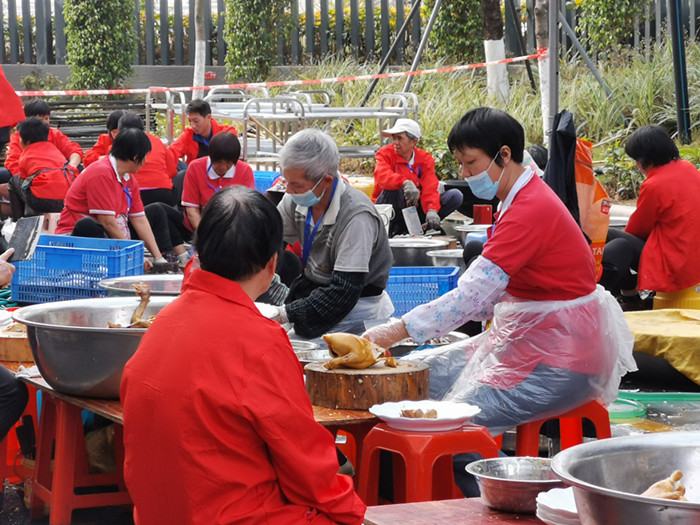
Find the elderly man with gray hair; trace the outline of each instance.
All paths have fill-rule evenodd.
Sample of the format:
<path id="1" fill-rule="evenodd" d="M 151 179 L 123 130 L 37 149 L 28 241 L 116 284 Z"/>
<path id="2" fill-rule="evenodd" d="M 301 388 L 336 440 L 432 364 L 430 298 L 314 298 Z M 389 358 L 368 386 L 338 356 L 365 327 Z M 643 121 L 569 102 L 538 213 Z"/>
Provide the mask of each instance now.
<path id="1" fill-rule="evenodd" d="M 364 331 L 364 320 L 387 319 L 393 313 L 394 307 L 385 289 L 393 260 L 386 232 L 380 216 L 367 196 L 343 180 L 338 171 L 340 158 L 337 145 L 330 136 L 316 129 L 305 129 L 294 135 L 286 144 L 280 154 L 281 171 L 287 182 L 286 194 L 278 205 L 284 224 L 284 241 L 291 243 L 299 241 L 302 247 L 302 273 L 291 285 L 289 294 L 276 319 L 281 323 L 293 322 L 296 335 L 305 338 L 315 338 L 327 332 L 349 332 L 359 334 Z"/>

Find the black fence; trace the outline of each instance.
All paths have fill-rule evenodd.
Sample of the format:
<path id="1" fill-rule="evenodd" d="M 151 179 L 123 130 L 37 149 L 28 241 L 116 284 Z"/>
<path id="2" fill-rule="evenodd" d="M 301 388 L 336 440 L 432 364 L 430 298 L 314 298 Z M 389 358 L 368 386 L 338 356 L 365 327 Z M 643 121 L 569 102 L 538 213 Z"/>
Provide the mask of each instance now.
<path id="1" fill-rule="evenodd" d="M 379 60 L 385 58 L 398 30 L 404 23 L 415 0 L 301 0 L 293 2 L 290 16 L 291 26 L 278 35 L 278 65 L 291 65 L 307 63 L 333 54 L 341 58 L 351 56 L 359 60 Z M 64 64 L 66 55 L 65 21 L 63 16 L 64 0 L 6 0 L 0 4 L 0 63 L 49 64 Z M 134 65 L 191 65 L 194 61 L 194 29 L 191 25 L 189 13 L 194 13 L 195 0 L 134 0 L 134 27 L 138 36 L 134 51 Z M 506 48 L 511 55 L 532 51 L 535 47 L 533 12 L 535 0 L 505 0 L 505 30 Z M 207 43 L 207 65 L 224 65 L 226 52 L 224 38 L 225 0 L 204 0 L 204 20 Z M 635 31 L 635 45 L 641 47 L 662 39 L 666 15 L 666 1 L 648 1 L 646 10 Z M 400 64 L 411 59 L 417 49 L 429 12 L 426 5 L 416 10 L 405 34 L 391 58 L 391 63 Z M 699 30 L 700 0 L 682 0 L 681 10 L 686 32 L 691 39 L 696 39 Z M 559 0 L 560 8 L 571 27 L 576 27 L 576 11 L 567 8 L 566 0 Z M 564 53 L 574 44 L 562 29 L 561 40 Z M 441 9 L 450 9 L 450 1 L 444 0 Z M 522 50 L 519 43 L 522 36 L 526 49 Z"/>

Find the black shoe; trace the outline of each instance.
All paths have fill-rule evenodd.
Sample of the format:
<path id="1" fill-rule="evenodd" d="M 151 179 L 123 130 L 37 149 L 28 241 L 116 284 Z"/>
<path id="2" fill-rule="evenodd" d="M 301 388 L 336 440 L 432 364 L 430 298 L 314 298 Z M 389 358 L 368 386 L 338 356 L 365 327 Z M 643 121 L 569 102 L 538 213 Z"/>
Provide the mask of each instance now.
<path id="1" fill-rule="evenodd" d="M 653 310 L 653 294 L 643 298 L 638 294 L 633 296 L 619 296 L 618 301 L 622 310 L 626 312 L 633 311 L 638 311 Z"/>

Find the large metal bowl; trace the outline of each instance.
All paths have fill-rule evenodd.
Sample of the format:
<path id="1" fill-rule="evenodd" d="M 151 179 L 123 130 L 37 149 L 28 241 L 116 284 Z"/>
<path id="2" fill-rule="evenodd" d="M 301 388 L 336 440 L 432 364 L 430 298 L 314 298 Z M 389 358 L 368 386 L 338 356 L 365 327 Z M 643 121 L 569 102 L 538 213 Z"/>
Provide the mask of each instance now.
<path id="1" fill-rule="evenodd" d="M 412 237 L 395 237 L 388 240 L 392 251 L 394 261 L 393 266 L 432 266 L 432 260 L 426 253 L 432 250 L 446 249 L 449 243 L 448 241 L 428 238 Z"/>
<path id="2" fill-rule="evenodd" d="M 460 267 L 460 274 L 464 272 L 466 268 L 466 264 L 463 258 L 463 249 L 459 248 L 457 249 L 433 250 L 426 252 L 427 256 L 431 258 L 433 266 L 454 267 Z"/>
<path id="3" fill-rule="evenodd" d="M 467 235 L 471 232 L 486 232 L 493 225 L 483 224 L 467 224 L 469 225 L 458 226 L 455 228 L 456 236 L 459 241 L 461 246 L 464 247 L 466 243 L 466 239 Z"/>
<path id="4" fill-rule="evenodd" d="M 535 513 L 537 506 L 536 498 L 538 494 L 564 485 L 551 470 L 551 460 L 547 458 L 521 457 L 499 457 L 476 461 L 467 465 L 465 470 L 476 477 L 483 498 L 488 506 L 501 511 L 517 513 Z"/>
<path id="5" fill-rule="evenodd" d="M 98 282 L 98 286 L 106 289 L 109 296 L 135 296 L 135 291 L 132 284 L 144 283 L 148 285 L 151 290 L 151 296 L 179 296 L 183 279 L 183 274 L 150 274 L 148 275 L 142 275 L 121 277 L 106 279 Z"/>
<path id="6" fill-rule="evenodd" d="M 697 525 L 700 521 L 700 432 L 665 432 L 606 439 L 587 443 L 564 450 L 554 457 L 552 467 L 557 476 L 573 487 L 581 525 L 617 525 L 640 524 L 669 525 Z M 653 484 L 667 477 L 675 470 L 682 470 L 683 476 L 682 481 L 686 489 L 687 502 L 644 497 L 640 495 Z"/>
<path id="7" fill-rule="evenodd" d="M 132 315 L 139 303 L 139 298 L 114 297 L 74 300 L 32 305 L 13 312 L 13 320 L 27 325 L 28 338 L 34 359 L 43 377 L 56 391 L 70 395 L 117 399 L 124 365 L 135 352 L 146 329 L 142 328 L 108 328 L 108 321 L 128 326 Z M 175 297 L 152 297 L 143 317 L 155 315 Z M 167 349 L 163 348 L 166 359 Z"/>

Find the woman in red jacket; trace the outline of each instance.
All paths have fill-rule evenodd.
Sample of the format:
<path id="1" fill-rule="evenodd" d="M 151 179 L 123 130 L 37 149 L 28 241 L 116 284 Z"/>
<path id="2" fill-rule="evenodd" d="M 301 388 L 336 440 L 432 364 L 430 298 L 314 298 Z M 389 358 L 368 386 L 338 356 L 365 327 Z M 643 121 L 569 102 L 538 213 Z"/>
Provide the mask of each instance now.
<path id="1" fill-rule="evenodd" d="M 625 143 L 625 152 L 636 161 L 638 169 L 647 177 L 641 186 L 636 210 L 631 216 L 624 232 L 611 229 L 604 249 L 602 285 L 614 294 L 621 295 L 621 301 L 627 310 L 644 306 L 636 290 L 650 290 L 660 292 L 670 292 L 682 290 L 700 283 L 700 258 L 696 257 L 700 249 L 700 173 L 694 165 L 681 159 L 678 149 L 666 131 L 660 126 L 652 125 L 639 128 Z"/>

